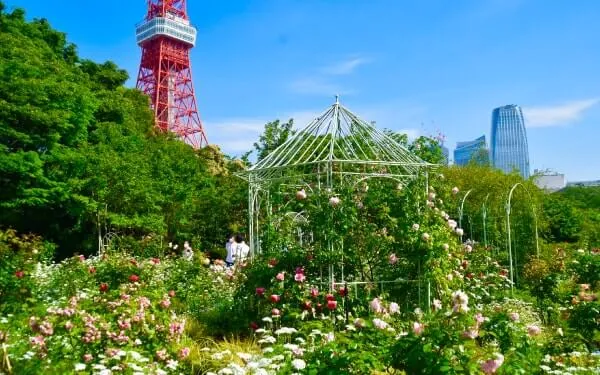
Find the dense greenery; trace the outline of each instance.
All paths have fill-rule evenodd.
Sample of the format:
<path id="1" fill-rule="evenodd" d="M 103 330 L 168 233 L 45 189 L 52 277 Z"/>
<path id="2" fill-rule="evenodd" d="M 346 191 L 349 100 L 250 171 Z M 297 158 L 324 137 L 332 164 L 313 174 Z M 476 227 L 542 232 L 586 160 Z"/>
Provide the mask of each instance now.
<path id="1" fill-rule="evenodd" d="M 245 167 L 244 162 L 223 155 L 215 145 L 197 151 L 166 134 L 155 132 L 147 99 L 140 92 L 123 87 L 128 75 L 111 62 L 100 64 L 78 58 L 75 47 L 44 20 L 25 21 L 23 10 L 6 13 L 0 2 L 0 373 L 17 374 L 60 373 L 213 374 L 401 374 L 516 373 L 591 374 L 600 371 L 600 301 L 600 189 L 573 187 L 549 195 L 516 174 L 507 175 L 483 165 L 440 168 L 405 184 L 374 178 L 351 187 L 297 189 L 284 183 L 272 190 L 261 226 L 263 254 L 228 269 L 224 265 L 223 243 L 228 232 L 246 229 L 247 184 L 232 174 Z M 292 119 L 285 123 L 272 121 L 253 148 L 259 161 L 294 134 Z M 410 142 L 405 134 L 387 133 L 423 160 L 438 164 L 443 157 L 438 140 L 424 136 Z M 114 241 L 97 255 L 98 231 L 118 234 Z M 508 243 L 506 200 L 513 185 L 510 238 Z M 289 212 L 302 213 L 306 221 L 290 219 Z"/>
<path id="2" fill-rule="evenodd" d="M 230 174 L 243 167 L 242 163 L 229 160 L 214 146 L 198 152 L 180 142 L 173 142 L 171 135 L 155 133 L 147 98 L 138 91 L 123 87 L 128 74 L 110 62 L 99 64 L 78 58 L 74 45 L 67 43 L 65 35 L 52 29 L 46 20 L 25 21 L 23 10 L 16 9 L 12 13 L 0 13 L 0 178 L 0 225 L 14 228 L 23 233 L 33 232 L 59 245 L 60 255 L 66 256 L 75 252 L 91 253 L 97 249 L 97 227 L 117 233 L 123 241 L 130 237 L 138 239 L 151 234 L 165 243 L 184 238 L 204 247 L 224 241 L 227 233 L 241 227 L 245 221 L 245 184 Z"/>

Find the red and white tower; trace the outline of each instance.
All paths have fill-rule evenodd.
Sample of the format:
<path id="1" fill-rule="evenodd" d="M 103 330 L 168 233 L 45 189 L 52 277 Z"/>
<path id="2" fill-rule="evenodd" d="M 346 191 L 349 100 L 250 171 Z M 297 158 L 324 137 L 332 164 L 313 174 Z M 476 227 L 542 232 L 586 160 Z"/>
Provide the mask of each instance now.
<path id="1" fill-rule="evenodd" d="M 138 45 L 142 48 L 142 57 L 137 82 L 137 88 L 147 94 L 151 99 L 151 106 L 155 115 L 155 126 L 162 131 L 170 131 L 176 134 L 185 142 L 197 149 L 207 145 L 207 139 L 198 113 L 192 80 L 189 51 L 195 44 L 197 31 L 189 22 L 186 6 L 186 0 L 147 0 L 148 11 L 144 21 L 136 27 L 136 36 Z"/>

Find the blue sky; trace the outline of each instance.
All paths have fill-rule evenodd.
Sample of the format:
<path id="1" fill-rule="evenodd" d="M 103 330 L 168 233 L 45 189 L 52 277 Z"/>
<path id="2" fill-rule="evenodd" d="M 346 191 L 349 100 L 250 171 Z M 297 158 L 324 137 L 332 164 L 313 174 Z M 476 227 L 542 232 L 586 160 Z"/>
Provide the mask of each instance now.
<path id="1" fill-rule="evenodd" d="M 521 104 L 526 115 L 531 167 L 565 172 L 569 181 L 600 178 L 600 22 L 600 2 L 596 0 L 561 1 L 551 0 L 188 0 L 189 15 L 199 34 L 192 56 L 194 81 L 199 109 L 210 143 L 219 144 L 226 153 L 239 154 L 251 147 L 267 121 L 292 117 L 302 126 L 333 102 L 335 94 L 341 94 L 341 103 L 366 120 L 377 122 L 378 126 L 406 132 L 412 135 L 445 133 L 447 145 L 452 151 L 457 141 L 473 139 L 484 133 L 489 140 L 491 110 L 495 107 L 507 104 Z M 99 61 L 112 60 L 136 76 L 141 52 L 135 43 L 134 27 L 145 15 L 145 0 L 126 0 L 80 1 L 4 0 L 8 8 L 16 6 L 25 8 L 29 18 L 47 18 L 55 28 L 67 33 L 69 40 L 77 45 L 82 56 Z"/>

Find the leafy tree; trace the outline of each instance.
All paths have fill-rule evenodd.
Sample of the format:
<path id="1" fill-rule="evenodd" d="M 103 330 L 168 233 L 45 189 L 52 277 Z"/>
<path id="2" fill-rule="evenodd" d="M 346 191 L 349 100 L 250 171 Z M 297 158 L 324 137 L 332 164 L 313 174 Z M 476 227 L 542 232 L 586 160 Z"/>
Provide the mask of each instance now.
<path id="1" fill-rule="evenodd" d="M 582 216 L 576 209 L 573 204 L 559 195 L 550 194 L 543 200 L 543 206 L 544 214 L 548 223 L 548 238 L 556 242 L 575 242 L 579 239 L 582 226 Z"/>
<path id="2" fill-rule="evenodd" d="M 286 141 L 289 137 L 293 136 L 296 132 L 293 128 L 293 118 L 282 124 L 279 119 L 265 124 L 263 135 L 262 133 L 258 141 L 254 143 L 254 150 L 247 153 L 244 157 L 247 160 L 250 153 L 256 150 L 257 156 L 257 161 L 264 159 L 269 154 Z"/>
<path id="3" fill-rule="evenodd" d="M 133 241 L 153 236 L 165 238 L 163 242 L 193 240 L 194 245 L 208 246 L 211 241 L 221 241 L 221 231 L 244 227 L 246 215 L 241 207 L 246 204 L 243 181 L 230 175 L 230 171 L 239 168 L 239 162 L 225 158 L 218 148 L 208 148 L 198 151 L 174 139 L 173 135 L 155 131 L 147 97 L 138 91 L 123 86 L 128 78 L 127 73 L 110 61 L 100 64 L 87 60 L 79 60 L 74 46 L 66 41 L 65 35 L 52 29 L 46 20 L 25 21 L 24 12 L 18 9 L 10 13 L 0 12 L 0 110 L 0 224 L 5 227 L 12 227 L 23 233 L 33 232 L 59 245 L 59 258 L 79 251 L 91 252 L 96 250 L 98 225 L 123 237 L 131 237 Z M 205 221 L 208 215 L 220 215 L 218 221 Z"/>

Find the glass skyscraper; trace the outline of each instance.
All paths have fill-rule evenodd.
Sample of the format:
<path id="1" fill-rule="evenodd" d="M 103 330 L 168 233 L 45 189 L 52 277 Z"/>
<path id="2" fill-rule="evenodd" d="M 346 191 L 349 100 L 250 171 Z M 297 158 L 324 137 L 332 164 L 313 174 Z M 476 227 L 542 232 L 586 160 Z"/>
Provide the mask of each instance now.
<path id="1" fill-rule="evenodd" d="M 517 105 L 506 105 L 493 110 L 492 114 L 491 135 L 491 159 L 493 166 L 507 173 L 511 172 L 515 169 L 519 171 L 523 178 L 528 179 L 530 173 L 528 145 L 524 119 L 521 108 Z"/>
<path id="2" fill-rule="evenodd" d="M 488 159 L 487 154 L 485 134 L 475 140 L 463 142 L 458 142 L 455 150 L 454 151 L 454 164 L 456 165 L 463 166 L 468 164 L 473 160 L 479 163 L 484 163 Z"/>

